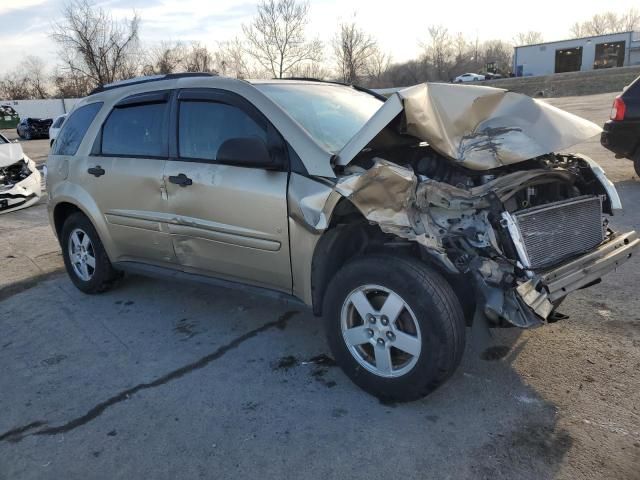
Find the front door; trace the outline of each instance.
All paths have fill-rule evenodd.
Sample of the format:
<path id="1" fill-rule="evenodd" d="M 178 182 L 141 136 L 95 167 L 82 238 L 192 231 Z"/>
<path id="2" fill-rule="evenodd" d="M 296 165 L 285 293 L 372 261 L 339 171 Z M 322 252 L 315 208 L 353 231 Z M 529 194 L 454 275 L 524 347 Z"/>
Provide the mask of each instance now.
<path id="1" fill-rule="evenodd" d="M 94 199 L 105 219 L 107 228 L 116 248 L 114 261 L 137 260 L 159 264 L 173 264 L 177 263 L 166 221 L 167 211 L 167 201 L 163 177 L 168 151 L 170 93 L 165 91 L 136 95 L 124 99 L 113 108 L 103 125 L 92 154 L 87 157 L 82 173 L 85 177 L 83 184 Z"/>
<path id="2" fill-rule="evenodd" d="M 177 135 L 175 149 L 175 158 L 168 161 L 165 170 L 165 179 L 168 197 L 168 206 L 171 216 L 168 227 L 172 235 L 177 258 L 185 271 L 208 274 L 231 280 L 236 280 L 283 291 L 291 292 L 291 276 L 286 199 L 288 168 L 283 161 L 281 169 L 268 169 L 219 160 L 217 156 L 219 147 L 227 140 L 254 137 L 265 141 L 272 155 L 285 155 L 280 137 L 261 114 L 244 99 L 234 94 L 213 89 L 181 90 L 176 103 Z"/>

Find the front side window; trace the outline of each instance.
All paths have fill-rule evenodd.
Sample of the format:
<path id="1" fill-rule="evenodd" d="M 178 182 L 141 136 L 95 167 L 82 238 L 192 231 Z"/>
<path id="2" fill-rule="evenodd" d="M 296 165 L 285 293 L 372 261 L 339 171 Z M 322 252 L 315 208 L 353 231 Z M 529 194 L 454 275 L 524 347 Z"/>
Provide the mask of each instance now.
<path id="1" fill-rule="evenodd" d="M 234 138 L 240 138 L 257 137 L 267 142 L 267 131 L 244 111 L 232 105 L 222 103 L 202 101 L 181 101 L 179 112 L 179 136 L 178 140 L 179 154 L 181 158 L 193 159 L 216 160 L 219 147 L 227 140 Z"/>
<path id="2" fill-rule="evenodd" d="M 369 94 L 346 86 L 326 84 L 294 84 L 274 83 L 272 84 L 256 84 L 256 87 L 277 104 L 306 130 L 309 135 L 330 152 L 337 153 L 365 124 L 383 104 L 381 100 Z"/>
<path id="3" fill-rule="evenodd" d="M 75 155 L 87 131 L 103 104 L 101 101 L 83 106 L 72 112 L 68 120 L 64 125 L 54 144 L 53 155 Z"/>
<path id="4" fill-rule="evenodd" d="M 101 151 L 102 155 L 145 157 L 168 157 L 168 133 L 167 110 L 169 105 L 165 102 L 115 107 L 104 124 L 102 134 L 102 144 Z"/>

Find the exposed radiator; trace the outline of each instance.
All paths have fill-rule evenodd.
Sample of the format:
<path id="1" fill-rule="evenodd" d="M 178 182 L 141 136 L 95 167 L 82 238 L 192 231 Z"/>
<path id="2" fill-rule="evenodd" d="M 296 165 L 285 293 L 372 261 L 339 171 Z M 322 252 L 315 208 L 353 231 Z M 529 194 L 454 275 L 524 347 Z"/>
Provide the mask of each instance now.
<path id="1" fill-rule="evenodd" d="M 518 211 L 512 214 L 509 229 L 516 245 L 524 266 L 533 269 L 540 269 L 554 265 L 565 259 L 593 249 L 604 240 L 601 200 L 599 196 L 582 196 L 575 198 Z"/>

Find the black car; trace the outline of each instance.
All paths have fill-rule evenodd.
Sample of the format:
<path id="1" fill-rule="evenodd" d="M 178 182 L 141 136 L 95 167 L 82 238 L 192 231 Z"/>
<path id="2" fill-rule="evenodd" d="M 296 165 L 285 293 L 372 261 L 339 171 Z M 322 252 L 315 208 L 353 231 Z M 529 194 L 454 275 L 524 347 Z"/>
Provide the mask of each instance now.
<path id="1" fill-rule="evenodd" d="M 635 81 L 624 90 L 622 94 L 615 98 L 611 111 L 610 120 L 605 123 L 601 137 L 601 144 L 608 149 L 615 153 L 617 158 L 627 158 L 633 161 L 636 174 L 640 177 L 640 76 Z"/>
<path id="2" fill-rule="evenodd" d="M 21 120 L 17 127 L 17 132 L 20 138 L 23 138 L 28 140 L 36 138 L 49 138 L 49 129 L 53 121 L 52 119 L 25 118 Z"/>

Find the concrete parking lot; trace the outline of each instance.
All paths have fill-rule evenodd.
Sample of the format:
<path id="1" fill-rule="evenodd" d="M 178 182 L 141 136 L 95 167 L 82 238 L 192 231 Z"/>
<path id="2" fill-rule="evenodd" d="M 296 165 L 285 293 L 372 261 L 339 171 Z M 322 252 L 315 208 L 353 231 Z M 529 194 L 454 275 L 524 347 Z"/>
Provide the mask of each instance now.
<path id="1" fill-rule="evenodd" d="M 59 248 L 47 223 L 45 205 L 0 216 L 0 435 L 0 479 L 47 478 L 343 478 L 632 479 L 640 479 L 640 261 L 636 257 L 598 285 L 575 293 L 561 306 L 570 319 L 531 331 L 512 329 L 493 331 L 490 340 L 470 338 L 461 367 L 445 386 L 423 400 L 407 404 L 383 404 L 359 390 L 331 363 L 320 322 L 302 306 L 209 286 L 129 276 L 113 291 L 91 297 L 78 292 L 62 272 Z M 595 158 L 616 183 L 626 210 L 611 220 L 615 229 L 640 229 L 640 182 L 634 178 L 631 162 L 615 159 L 594 140 L 574 148 Z M 614 93 L 595 96 L 552 99 L 552 103 L 601 124 L 606 119 Z M 27 154 L 41 164 L 49 148 L 46 139 L 22 143 Z"/>

